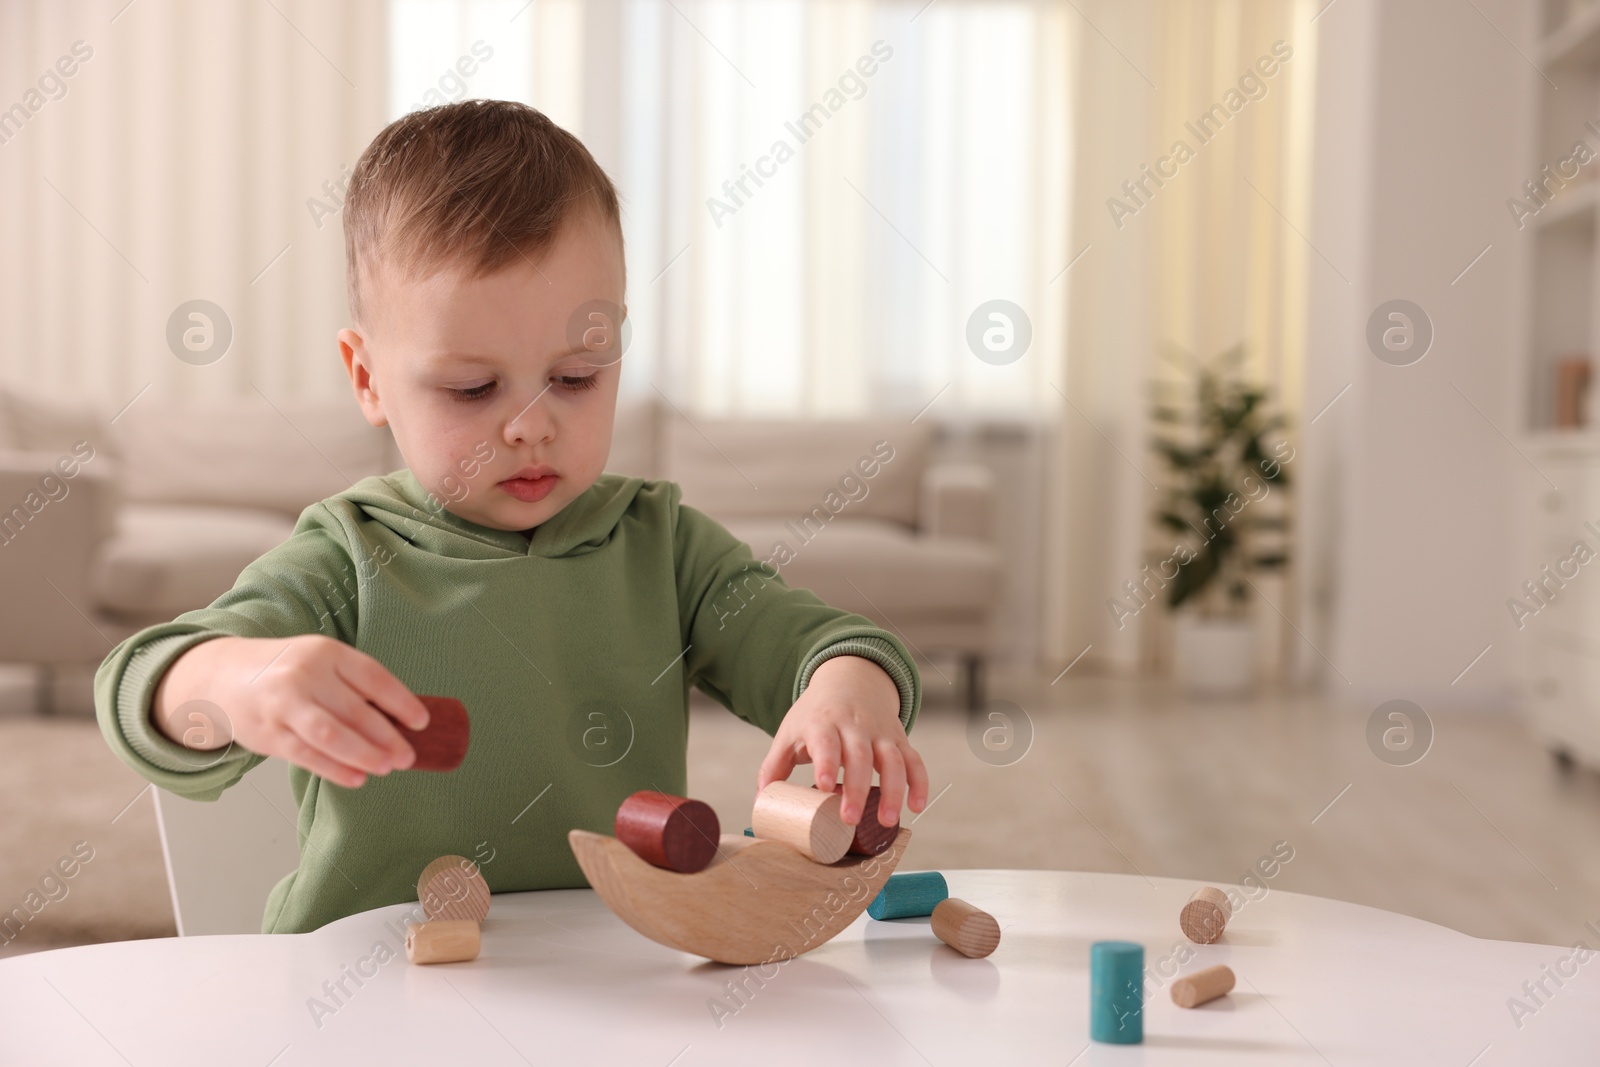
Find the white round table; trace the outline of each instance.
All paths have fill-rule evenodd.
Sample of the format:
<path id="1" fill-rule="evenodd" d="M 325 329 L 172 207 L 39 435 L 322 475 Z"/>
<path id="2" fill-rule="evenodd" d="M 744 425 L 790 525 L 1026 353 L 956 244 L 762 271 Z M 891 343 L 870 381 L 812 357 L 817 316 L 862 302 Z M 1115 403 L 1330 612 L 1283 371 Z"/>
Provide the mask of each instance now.
<path id="1" fill-rule="evenodd" d="M 1177 913 L 1199 882 L 1125 875 L 1042 871 L 946 870 L 950 893 L 993 913 L 1003 927 L 1001 946 L 988 959 L 966 959 L 936 940 L 925 918 L 879 922 L 865 916 L 824 946 L 764 971 L 713 964 L 650 942 L 617 919 L 589 889 L 496 895 L 483 929 L 482 954 L 470 963 L 414 967 L 404 959 L 403 904 L 355 915 L 305 935 L 212 936 L 110 943 L 0 959 L 0 1064 L 149 1065 L 449 1064 L 453 1067 L 510 1064 L 768 1065 L 1149 1064 L 1600 1064 L 1600 956 L 1560 965 L 1577 973 L 1558 986 L 1547 977 L 1572 948 L 1479 940 L 1437 925 L 1375 909 L 1276 890 L 1238 910 L 1219 944 L 1192 946 L 1178 930 Z M 1144 1043 L 1129 1047 L 1088 1040 L 1089 945 L 1110 938 L 1144 943 L 1147 968 Z M 1234 993 L 1194 1010 L 1175 1007 L 1165 978 L 1184 945 L 1194 954 L 1183 973 L 1223 961 L 1239 976 Z M 1515 1021 L 1507 1001 L 1514 996 L 1534 1010 Z M 1542 980 L 1549 995 L 1532 1001 L 1523 984 Z"/>

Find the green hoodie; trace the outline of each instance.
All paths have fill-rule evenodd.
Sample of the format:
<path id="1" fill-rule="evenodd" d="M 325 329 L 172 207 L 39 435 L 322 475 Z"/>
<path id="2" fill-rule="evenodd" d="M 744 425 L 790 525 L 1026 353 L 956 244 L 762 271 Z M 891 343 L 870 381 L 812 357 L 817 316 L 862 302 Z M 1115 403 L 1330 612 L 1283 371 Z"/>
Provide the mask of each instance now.
<path id="1" fill-rule="evenodd" d="M 137 633 L 114 648 L 96 672 L 95 697 L 101 731 L 121 758 L 152 783 L 184 797 L 212 801 L 265 758 L 235 745 L 220 751 L 189 750 L 158 733 L 149 715 L 154 691 L 165 669 L 189 647 L 214 637 L 280 638 L 320 632 L 371 654 L 415 694 L 456 696 L 468 709 L 472 731 L 465 761 L 454 772 L 396 771 L 349 790 L 293 765 L 289 777 L 299 809 L 300 864 L 268 897 L 262 932 L 305 932 L 356 912 L 417 899 L 416 880 L 425 864 L 444 854 L 495 858 L 481 869 L 496 892 L 587 886 L 565 836 L 574 826 L 610 834 L 620 801 L 639 789 L 685 794 L 689 685 L 694 685 L 747 721 L 772 735 L 820 662 L 837 654 L 860 655 L 882 665 L 900 689 L 900 721 L 909 731 L 921 702 L 921 679 L 903 643 L 865 618 L 830 607 L 808 590 L 790 588 L 719 523 L 681 501 L 676 483 L 606 473 L 555 516 L 530 531 L 497 531 L 450 514 L 405 470 L 367 479 L 303 511 L 290 539 L 253 562 L 215 603 Z"/>

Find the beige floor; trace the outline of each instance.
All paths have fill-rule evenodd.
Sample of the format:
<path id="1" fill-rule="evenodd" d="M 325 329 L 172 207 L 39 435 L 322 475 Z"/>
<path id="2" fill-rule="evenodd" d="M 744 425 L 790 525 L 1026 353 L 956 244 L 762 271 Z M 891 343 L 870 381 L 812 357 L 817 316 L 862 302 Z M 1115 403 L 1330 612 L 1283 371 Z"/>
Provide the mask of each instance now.
<path id="1" fill-rule="evenodd" d="M 1410 914 L 1484 937 L 1571 944 L 1600 913 L 1600 774 L 1559 772 L 1511 715 L 1438 715 L 1433 750 L 1412 767 L 1389 767 L 1367 751 L 1364 713 L 1300 695 L 1224 705 L 1180 700 L 1160 685 L 1070 677 L 1051 688 L 1044 679 L 995 678 L 994 693 L 1024 708 L 1036 734 L 1025 756 L 1007 767 L 985 764 L 968 745 L 967 716 L 940 692 L 936 673 L 927 670 L 931 698 L 911 736 L 930 768 L 937 801 L 912 824 L 916 837 L 904 864 L 916 868 L 1050 868 L 1135 872 L 1233 884 L 1281 840 L 1295 850 L 1270 887 L 1333 897 Z M 174 934 L 153 808 L 140 780 L 110 754 L 91 719 L 0 715 L 0 911 L 14 908 L 76 841 L 88 842 L 95 855 L 9 946 L 0 942 L 0 956 L 62 945 Z M 691 733 L 690 791 L 713 805 L 732 831 L 746 826 L 756 772 L 770 741 L 763 734 L 708 701 L 695 708 Z M 793 777 L 809 784 L 809 767 Z"/>

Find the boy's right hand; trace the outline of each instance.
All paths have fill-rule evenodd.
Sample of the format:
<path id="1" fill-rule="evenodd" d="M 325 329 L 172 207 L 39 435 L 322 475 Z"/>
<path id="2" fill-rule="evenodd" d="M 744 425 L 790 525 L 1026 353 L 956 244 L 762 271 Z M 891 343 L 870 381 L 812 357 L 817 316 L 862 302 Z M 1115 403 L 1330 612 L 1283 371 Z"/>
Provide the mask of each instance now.
<path id="1" fill-rule="evenodd" d="M 383 774 L 412 765 L 415 751 L 385 712 L 412 729 L 425 728 L 429 717 L 426 706 L 373 657 L 343 642 L 314 633 L 285 639 L 213 638 L 193 647 L 171 664 L 158 685 L 152 707 L 152 720 L 162 734 L 186 747 L 209 750 L 234 742 L 262 756 L 279 756 L 337 784 L 354 789 L 364 783 L 366 774 Z M 207 701 L 221 711 L 221 720 L 202 732 L 192 729 L 190 701 Z"/>

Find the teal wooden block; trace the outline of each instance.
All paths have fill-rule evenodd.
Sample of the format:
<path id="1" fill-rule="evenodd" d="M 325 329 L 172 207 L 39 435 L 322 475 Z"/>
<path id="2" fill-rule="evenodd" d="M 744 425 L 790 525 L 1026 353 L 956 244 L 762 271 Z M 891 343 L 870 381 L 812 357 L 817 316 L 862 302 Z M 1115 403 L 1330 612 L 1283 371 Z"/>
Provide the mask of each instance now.
<path id="1" fill-rule="evenodd" d="M 749 827 L 746 827 L 743 832 L 745 836 L 754 837 L 753 828 Z"/>
<path id="2" fill-rule="evenodd" d="M 878 895 L 868 906 L 867 913 L 872 918 L 881 920 L 932 915 L 934 907 L 949 896 L 946 879 L 937 871 L 896 874 L 891 875 Z"/>
<path id="3" fill-rule="evenodd" d="M 1101 941 L 1091 945 L 1090 1035 L 1093 1040 L 1106 1043 L 1131 1044 L 1142 1042 L 1144 948 L 1141 944 L 1123 941 Z"/>

